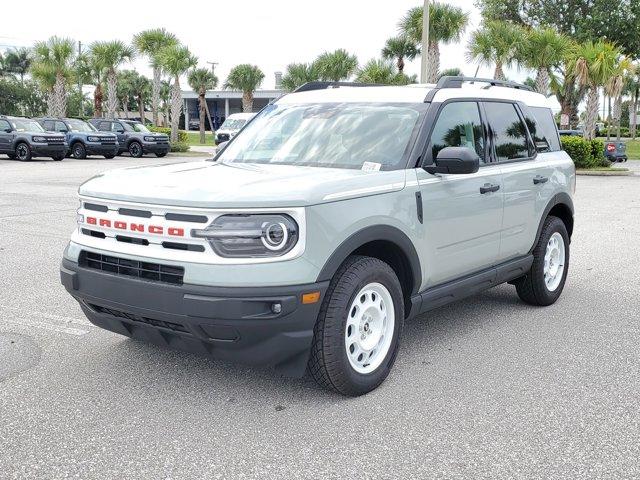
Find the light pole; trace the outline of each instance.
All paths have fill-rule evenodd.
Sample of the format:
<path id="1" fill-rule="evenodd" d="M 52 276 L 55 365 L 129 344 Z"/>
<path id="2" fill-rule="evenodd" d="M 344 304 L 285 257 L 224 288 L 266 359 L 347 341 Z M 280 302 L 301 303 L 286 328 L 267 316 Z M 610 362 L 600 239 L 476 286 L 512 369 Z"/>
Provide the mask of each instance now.
<path id="1" fill-rule="evenodd" d="M 427 83 L 428 75 L 428 64 L 429 26 L 429 18 L 430 4 L 429 0 L 424 0 L 423 14 L 422 35 L 422 49 L 421 62 L 421 83 Z"/>
<path id="2" fill-rule="evenodd" d="M 215 76 L 215 66 L 216 66 L 220 63 L 216 62 L 212 62 L 209 61 L 205 62 L 211 65 L 211 71 Z"/>

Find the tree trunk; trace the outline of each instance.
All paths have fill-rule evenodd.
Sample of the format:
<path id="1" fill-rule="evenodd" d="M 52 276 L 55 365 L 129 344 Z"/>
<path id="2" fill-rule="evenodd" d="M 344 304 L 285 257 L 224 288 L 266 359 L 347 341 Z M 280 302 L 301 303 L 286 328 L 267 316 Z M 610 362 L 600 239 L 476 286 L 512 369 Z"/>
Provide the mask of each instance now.
<path id="1" fill-rule="evenodd" d="M 117 107 L 118 103 L 117 96 L 117 79 L 115 70 L 110 70 L 107 75 L 107 116 L 110 118 L 116 118 L 117 114 Z"/>
<path id="2" fill-rule="evenodd" d="M 121 103 L 125 114 L 125 118 L 128 119 L 129 119 L 129 112 L 127 102 L 128 104 L 128 99 L 126 98 L 124 99 L 122 99 Z"/>
<path id="3" fill-rule="evenodd" d="M 169 126 L 170 118 L 169 102 L 165 102 L 164 105 L 164 112 L 163 127 L 165 127 L 165 128 Z"/>
<path id="4" fill-rule="evenodd" d="M 550 81 L 549 72 L 546 67 L 540 67 L 538 69 L 535 84 L 536 92 L 540 93 L 546 97 L 549 93 L 549 85 Z"/>
<path id="5" fill-rule="evenodd" d="M 403 74 L 405 63 L 404 58 L 401 56 L 399 56 L 397 60 L 397 64 L 398 72 L 401 74 Z"/>
<path id="6" fill-rule="evenodd" d="M 153 70 L 152 98 L 152 113 L 153 123 L 155 126 L 159 126 L 159 107 L 160 101 L 161 79 L 161 71 L 159 67 L 154 67 Z"/>
<path id="7" fill-rule="evenodd" d="M 142 95 L 138 94 L 137 98 L 139 113 L 142 124 L 146 123 L 144 106 L 144 99 Z"/>
<path id="8" fill-rule="evenodd" d="M 494 74 L 494 79 L 497 80 L 505 80 L 506 78 L 504 74 L 503 67 L 501 62 L 496 62 L 496 64 Z"/>
<path id="9" fill-rule="evenodd" d="M 199 119 L 200 141 L 201 145 L 206 143 L 205 132 L 205 105 L 206 101 L 205 97 L 206 89 L 201 89 L 199 93 Z"/>
<path id="10" fill-rule="evenodd" d="M 622 100 L 622 96 L 618 95 L 615 99 L 614 103 L 613 112 L 613 119 L 614 119 L 617 131 L 616 134 L 616 139 L 619 141 L 621 137 L 621 122 Z"/>
<path id="11" fill-rule="evenodd" d="M 176 143 L 178 142 L 178 137 L 179 123 L 182 107 L 182 103 L 181 92 L 179 82 L 179 76 L 176 76 L 172 87 L 171 94 L 171 142 Z"/>
<path id="12" fill-rule="evenodd" d="M 56 116 L 56 105 L 55 96 L 53 90 L 50 91 L 46 93 L 47 111 L 47 116 L 54 117 Z"/>
<path id="13" fill-rule="evenodd" d="M 60 73 L 56 75 L 56 81 L 54 85 L 53 96 L 53 108 L 54 116 L 59 117 L 66 117 L 66 88 L 65 77 Z"/>
<path id="14" fill-rule="evenodd" d="M 637 117 L 638 101 L 639 89 L 637 88 L 634 90 L 632 106 L 633 109 L 631 117 L 630 127 L 630 131 L 632 139 L 636 139 Z"/>
<path id="15" fill-rule="evenodd" d="M 253 92 L 251 91 L 245 91 L 244 90 L 242 99 L 243 107 L 243 112 L 251 113 L 253 110 Z"/>
<path id="16" fill-rule="evenodd" d="M 101 83 L 97 83 L 94 92 L 94 114 L 97 118 L 101 118 L 103 115 L 102 107 L 103 99 L 103 95 Z"/>
<path id="17" fill-rule="evenodd" d="M 437 83 L 439 74 L 440 58 L 439 46 L 438 42 L 430 41 L 428 46 L 427 59 L 427 77 L 426 81 L 433 84 Z"/>
<path id="18" fill-rule="evenodd" d="M 587 98 L 586 115 L 585 122 L 584 139 L 591 140 L 595 138 L 595 127 L 598 115 L 599 101 L 599 96 L 597 86 L 590 86 Z"/>
<path id="19" fill-rule="evenodd" d="M 213 123 L 212 119 L 208 105 L 206 101 L 206 96 L 205 98 L 205 103 L 204 103 L 207 116 L 209 120 L 210 129 L 213 135 L 214 129 Z"/>

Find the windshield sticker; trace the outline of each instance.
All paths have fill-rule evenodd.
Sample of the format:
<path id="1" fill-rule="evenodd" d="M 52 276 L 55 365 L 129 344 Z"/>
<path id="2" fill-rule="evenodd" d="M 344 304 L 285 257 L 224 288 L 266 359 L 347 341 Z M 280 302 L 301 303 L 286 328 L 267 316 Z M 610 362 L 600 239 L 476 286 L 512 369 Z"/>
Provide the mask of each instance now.
<path id="1" fill-rule="evenodd" d="M 381 163 L 369 162 L 368 161 L 363 163 L 362 168 L 363 171 L 379 171 L 381 167 Z"/>

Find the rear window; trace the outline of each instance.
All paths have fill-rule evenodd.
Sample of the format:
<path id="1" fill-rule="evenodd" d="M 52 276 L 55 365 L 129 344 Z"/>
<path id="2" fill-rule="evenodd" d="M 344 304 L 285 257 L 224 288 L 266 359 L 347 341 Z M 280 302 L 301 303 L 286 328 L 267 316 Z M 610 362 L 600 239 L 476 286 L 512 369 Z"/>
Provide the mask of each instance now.
<path id="1" fill-rule="evenodd" d="M 552 113 L 549 108 L 539 107 L 528 107 L 534 117 L 532 118 L 526 113 L 528 127 L 537 149 L 540 152 L 553 151 L 557 151 L 561 150 L 560 142 L 555 121 Z M 545 147 L 545 141 L 548 147 Z"/>

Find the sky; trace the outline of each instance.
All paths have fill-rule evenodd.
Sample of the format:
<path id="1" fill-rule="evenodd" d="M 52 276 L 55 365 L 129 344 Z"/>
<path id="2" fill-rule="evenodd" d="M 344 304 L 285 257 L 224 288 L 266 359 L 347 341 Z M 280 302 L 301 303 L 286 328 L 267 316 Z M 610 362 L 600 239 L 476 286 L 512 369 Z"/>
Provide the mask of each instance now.
<path id="1" fill-rule="evenodd" d="M 258 1 L 244 0 L 178 1 L 176 12 L 169 8 L 170 1 L 145 1 L 101 3 L 73 0 L 59 2 L 32 0 L 28 2 L 5 2 L 2 7 L 4 19 L 29 17 L 29 22 L 4 22 L 0 34 L 0 49 L 32 45 L 35 41 L 44 40 L 53 35 L 66 36 L 81 42 L 85 49 L 92 41 L 118 39 L 130 43 L 134 34 L 145 29 L 163 27 L 172 32 L 197 56 L 201 67 L 209 67 L 208 62 L 217 62 L 216 73 L 222 83 L 233 66 L 243 63 L 257 64 L 265 74 L 264 88 L 273 88 L 275 71 L 284 71 L 290 62 L 311 62 L 321 52 L 344 48 L 357 55 L 360 65 L 379 55 L 386 39 L 398 33 L 397 23 L 409 8 L 421 5 L 422 0 L 324 0 L 320 2 L 285 0 Z M 459 67 L 468 75 L 474 75 L 477 66 L 466 63 L 464 56 L 468 36 L 480 24 L 480 15 L 472 0 L 445 0 L 451 4 L 459 6 L 470 14 L 470 22 L 463 40 L 460 44 L 442 46 L 441 52 L 441 69 Z M 147 59 L 140 58 L 123 68 L 132 68 L 150 76 Z M 406 73 L 419 74 L 419 59 L 406 65 Z M 513 80 L 523 80 L 528 73 L 513 70 L 506 73 Z M 492 77 L 492 68 L 480 68 L 479 76 Z"/>

